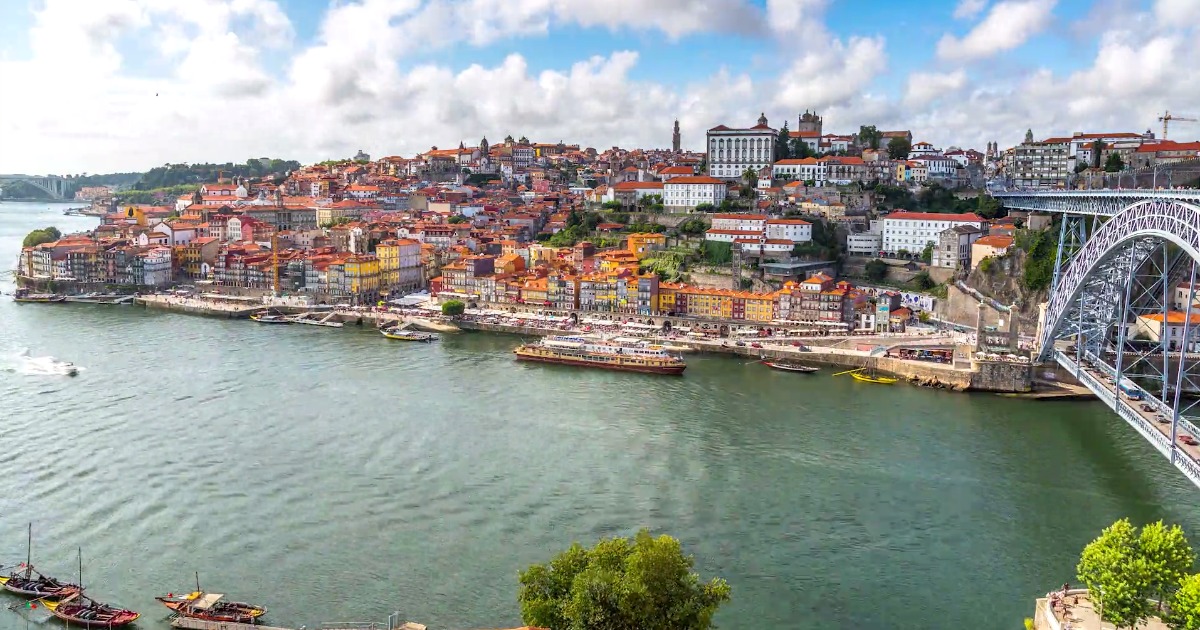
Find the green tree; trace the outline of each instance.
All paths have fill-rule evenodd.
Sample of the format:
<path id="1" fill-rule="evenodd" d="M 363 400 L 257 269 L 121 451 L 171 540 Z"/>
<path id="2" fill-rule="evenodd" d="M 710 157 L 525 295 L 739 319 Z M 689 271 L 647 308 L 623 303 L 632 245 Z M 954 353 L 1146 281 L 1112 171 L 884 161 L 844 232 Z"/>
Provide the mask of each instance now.
<path id="1" fill-rule="evenodd" d="M 56 228 L 52 226 L 31 231 L 23 240 L 22 247 L 34 247 L 41 244 L 55 242 L 61 238 L 61 232 Z"/>
<path id="2" fill-rule="evenodd" d="M 934 242 L 930 241 L 927 242 L 920 255 L 920 260 L 926 264 L 930 264 L 932 259 L 932 255 L 934 247 Z"/>
<path id="3" fill-rule="evenodd" d="M 812 157 L 814 155 L 812 147 L 802 138 L 792 138 L 789 144 L 789 157 L 795 159 L 802 159 Z"/>
<path id="4" fill-rule="evenodd" d="M 1106 529 L 1094 540 L 1084 548 L 1077 566 L 1078 579 L 1089 589 L 1089 596 L 1100 612 L 1101 618 L 1119 627 L 1131 627 L 1148 617 L 1152 611 L 1147 599 L 1151 592 L 1153 576 L 1145 558 L 1140 556 L 1137 529 L 1126 519 L 1121 519 Z"/>
<path id="5" fill-rule="evenodd" d="M 630 214 L 623 212 L 612 212 L 607 217 L 612 223 L 627 224 L 630 219 Z"/>
<path id="6" fill-rule="evenodd" d="M 694 217 L 681 222 L 676 228 L 681 234 L 696 235 L 703 234 L 708 228 L 708 224 L 702 219 Z"/>
<path id="7" fill-rule="evenodd" d="M 976 199 L 976 205 L 974 212 L 982 218 L 989 219 L 1005 216 L 1005 210 L 1002 203 L 990 195 L 984 194 L 980 194 Z"/>
<path id="8" fill-rule="evenodd" d="M 711 213 L 715 211 L 716 207 L 711 203 L 707 202 L 699 203 L 695 208 L 695 212 Z"/>
<path id="9" fill-rule="evenodd" d="M 702 259 L 709 264 L 716 265 L 729 264 L 732 260 L 732 243 L 718 241 L 704 240 L 700 246 L 700 254 Z"/>
<path id="10" fill-rule="evenodd" d="M 1194 566 L 1196 558 L 1181 528 L 1177 525 L 1167 526 L 1160 520 L 1142 527 L 1139 534 L 1138 547 L 1140 554 L 1148 563 L 1151 579 L 1150 588 L 1153 597 L 1161 602 L 1169 601 L 1171 596 Z"/>
<path id="11" fill-rule="evenodd" d="M 922 270 L 911 280 L 911 284 L 919 291 L 927 291 L 937 286 L 937 284 L 930 275 L 927 270 Z"/>
<path id="12" fill-rule="evenodd" d="M 758 173 L 752 168 L 748 168 L 742 173 L 742 178 L 746 186 L 752 189 L 756 188 L 758 184 Z"/>
<path id="13" fill-rule="evenodd" d="M 1120 155 L 1116 153 L 1110 153 L 1104 164 L 1104 170 L 1107 172 L 1118 172 L 1124 170 L 1125 166 L 1124 162 Z"/>
<path id="14" fill-rule="evenodd" d="M 1101 160 L 1102 154 L 1105 148 L 1105 143 L 1100 139 L 1096 139 L 1091 146 L 1091 166 L 1094 168 L 1099 168 L 1101 164 Z"/>
<path id="15" fill-rule="evenodd" d="M 886 278 L 890 267 L 881 259 L 874 259 L 865 264 L 865 272 L 868 279 L 876 282 L 881 281 Z"/>
<path id="16" fill-rule="evenodd" d="M 730 587 L 719 577 L 703 583 L 692 570 L 694 558 L 684 554 L 678 540 L 666 535 L 654 537 L 643 529 L 632 540 L 620 537 L 602 540 L 589 550 L 575 544 L 545 565 L 534 565 L 520 573 L 519 599 L 524 623 L 556 630 L 705 630 L 712 627 L 712 618 L 719 606 L 730 600 Z"/>
<path id="17" fill-rule="evenodd" d="M 775 145 L 774 151 L 776 160 L 786 159 L 790 157 L 790 134 L 786 121 L 780 130 L 779 130 Z"/>
<path id="18" fill-rule="evenodd" d="M 867 126 L 860 126 L 860 130 L 858 136 L 859 143 L 864 147 L 877 150 L 880 146 L 882 136 L 874 124 Z"/>
<path id="19" fill-rule="evenodd" d="M 898 136 L 890 138 L 887 147 L 888 154 L 891 159 L 898 160 L 903 160 L 907 159 L 911 150 L 911 144 L 907 138 Z"/>
<path id="20" fill-rule="evenodd" d="M 600 206 L 605 210 L 610 211 L 617 211 L 621 210 L 623 206 L 620 201 L 616 200 L 613 200 L 605 202 Z"/>
<path id="21" fill-rule="evenodd" d="M 468 219 L 464 216 L 460 215 L 452 215 L 447 219 L 447 223 L 452 224 L 458 224 L 467 223 Z"/>
<path id="22" fill-rule="evenodd" d="M 462 315 L 465 312 L 466 304 L 460 300 L 451 299 L 441 304 L 441 308 L 443 315 L 450 317 L 457 317 Z"/>
<path id="23" fill-rule="evenodd" d="M 1193 574 L 1186 577 L 1180 582 L 1179 586 L 1170 602 L 1170 620 L 1171 627 L 1180 630 L 1200 630 L 1200 575 Z"/>

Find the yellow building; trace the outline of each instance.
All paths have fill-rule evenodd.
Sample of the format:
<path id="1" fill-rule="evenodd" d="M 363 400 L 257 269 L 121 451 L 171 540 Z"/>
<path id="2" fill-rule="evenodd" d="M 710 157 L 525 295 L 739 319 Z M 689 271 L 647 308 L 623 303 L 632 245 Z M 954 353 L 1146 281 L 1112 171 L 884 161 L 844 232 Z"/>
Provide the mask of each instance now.
<path id="1" fill-rule="evenodd" d="M 745 320 L 766 323 L 775 320 L 775 309 L 776 293 L 770 293 L 760 294 L 758 293 L 743 293 L 744 307 L 743 315 Z"/>
<path id="2" fill-rule="evenodd" d="M 346 258 L 344 263 L 345 287 L 351 296 L 358 298 L 363 301 L 372 301 L 377 298 L 380 288 L 380 266 L 379 259 L 372 255 L 354 255 Z"/>
<path id="3" fill-rule="evenodd" d="M 521 298 L 524 303 L 529 304 L 545 304 L 548 300 L 548 290 L 546 278 L 538 278 L 526 282 L 521 290 Z"/>
<path id="4" fill-rule="evenodd" d="M 375 255 L 378 260 L 379 280 L 381 287 L 388 288 L 398 286 L 400 282 L 400 254 L 401 246 L 394 241 L 384 241 L 376 246 Z"/>
<path id="5" fill-rule="evenodd" d="M 627 236 L 627 250 L 636 256 L 639 260 L 648 256 L 652 251 L 659 250 L 666 248 L 666 235 L 661 233 L 634 233 Z"/>
<path id="6" fill-rule="evenodd" d="M 676 311 L 676 294 L 681 289 L 681 285 L 663 282 L 659 284 L 658 297 L 658 307 L 659 311 L 664 313 Z"/>

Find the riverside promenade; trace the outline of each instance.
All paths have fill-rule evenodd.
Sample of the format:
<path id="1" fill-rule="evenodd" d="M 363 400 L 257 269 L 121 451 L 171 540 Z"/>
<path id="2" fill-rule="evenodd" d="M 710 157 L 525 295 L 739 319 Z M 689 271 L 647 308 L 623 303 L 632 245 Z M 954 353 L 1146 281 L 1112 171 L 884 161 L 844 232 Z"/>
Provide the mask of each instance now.
<path id="1" fill-rule="evenodd" d="M 975 356 L 956 334 L 823 335 L 808 337 L 699 338 L 648 330 L 644 340 L 699 352 L 732 355 L 755 359 L 787 359 L 818 365 L 848 369 L 861 369 L 891 373 L 917 385 L 961 391 L 981 391 L 1028 395 L 1033 389 L 1032 380 L 1033 366 L 1026 361 L 997 358 L 986 359 Z M 269 304 L 258 298 L 213 295 L 183 296 L 157 294 L 139 297 L 137 303 L 146 307 L 198 315 L 244 319 L 267 308 L 288 313 L 298 313 L 317 310 L 349 325 L 377 327 L 401 324 L 432 332 L 447 333 L 458 329 L 532 336 L 587 334 L 589 329 L 567 320 L 569 313 L 535 318 L 516 313 L 499 316 L 482 316 L 471 313 L 451 321 L 445 318 L 433 306 L 404 310 L 363 307 L 351 308 L 308 308 L 297 306 Z M 955 349 L 956 359 L 952 364 L 889 357 L 890 348 L 918 346 L 950 347 Z M 704 324 L 729 328 L 737 324 L 713 321 Z M 703 320 L 659 317 L 694 324 Z M 610 314 L 618 318 L 639 319 L 636 315 Z M 619 327 L 621 321 L 613 319 L 609 327 Z M 740 322 L 743 327 L 752 323 Z"/>

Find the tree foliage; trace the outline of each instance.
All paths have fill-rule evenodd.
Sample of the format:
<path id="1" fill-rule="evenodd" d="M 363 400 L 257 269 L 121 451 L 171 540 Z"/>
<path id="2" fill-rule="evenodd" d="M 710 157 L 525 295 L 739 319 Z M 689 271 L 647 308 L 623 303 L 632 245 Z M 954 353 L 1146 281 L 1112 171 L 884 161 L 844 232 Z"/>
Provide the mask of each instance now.
<path id="1" fill-rule="evenodd" d="M 1179 526 L 1166 527 L 1161 521 L 1146 526 L 1139 531 L 1126 519 L 1121 519 L 1101 532 L 1100 536 L 1084 547 L 1077 569 L 1078 578 L 1087 588 L 1103 619 L 1119 627 L 1131 627 L 1155 613 L 1149 598 L 1180 603 L 1176 613 L 1185 618 L 1192 617 L 1196 619 L 1199 585 L 1188 585 L 1189 591 L 1181 596 L 1176 593 L 1193 578 L 1185 577 L 1194 565 L 1195 556 Z"/>
<path id="2" fill-rule="evenodd" d="M 621 210 L 623 206 L 620 201 L 616 200 L 611 200 L 603 203 L 601 206 L 604 210 L 613 211 L 617 211 Z"/>
<path id="3" fill-rule="evenodd" d="M 865 126 L 860 126 L 860 130 L 858 134 L 859 143 L 866 148 L 875 149 L 879 149 L 882 136 L 881 132 L 877 129 L 875 125 L 869 125 Z"/>
<path id="4" fill-rule="evenodd" d="M 881 259 L 874 259 L 865 264 L 865 273 L 868 279 L 878 282 L 886 278 L 890 267 Z"/>
<path id="5" fill-rule="evenodd" d="M 732 243 L 718 241 L 706 240 L 701 243 L 699 248 L 701 258 L 706 262 L 713 265 L 729 264 L 732 260 Z"/>
<path id="6" fill-rule="evenodd" d="M 1200 575 L 1189 575 L 1182 580 L 1170 603 L 1170 619 L 1171 627 L 1181 630 L 1200 630 Z"/>
<path id="7" fill-rule="evenodd" d="M 777 160 L 782 159 L 786 159 L 790 154 L 790 134 L 786 120 L 777 136 L 775 144 L 774 153 Z"/>
<path id="8" fill-rule="evenodd" d="M 450 216 L 447 220 L 447 224 L 460 224 L 469 222 L 468 218 L 462 215 L 456 215 L 458 214 Z"/>
<path id="9" fill-rule="evenodd" d="M 452 299 L 442 303 L 441 308 L 443 315 L 450 317 L 457 317 L 462 315 L 465 311 L 466 306 L 464 302 Z"/>
<path id="10" fill-rule="evenodd" d="M 704 220 L 697 217 L 693 217 L 681 222 L 676 228 L 681 234 L 696 235 L 703 234 L 708 229 L 708 225 Z"/>
<path id="11" fill-rule="evenodd" d="M 216 181 L 219 175 L 230 177 L 259 177 L 284 173 L 301 168 L 300 162 L 292 160 L 270 159 L 263 160 L 252 158 L 241 164 L 228 163 L 222 164 L 205 163 L 201 164 L 169 164 L 149 169 L 133 187 L 137 190 L 148 190 L 186 184 L 197 184 Z"/>
<path id="12" fill-rule="evenodd" d="M 695 212 L 711 213 L 716 211 L 716 207 L 714 204 L 707 202 L 702 202 L 695 207 Z"/>
<path id="13" fill-rule="evenodd" d="M 1107 172 L 1118 172 L 1124 170 L 1125 166 L 1124 162 L 1121 156 L 1114 152 L 1115 153 L 1110 153 L 1104 164 L 1104 170 Z"/>
<path id="14" fill-rule="evenodd" d="M 911 151 L 911 144 L 906 137 L 895 136 L 890 139 L 887 145 L 887 149 L 889 157 L 894 160 L 907 160 Z"/>
<path id="15" fill-rule="evenodd" d="M 524 623 L 555 630 L 705 630 L 712 627 L 712 618 L 719 606 L 730 599 L 730 587 L 719 577 L 703 583 L 692 570 L 694 559 L 684 554 L 678 540 L 666 535 L 654 537 L 644 530 L 631 539 L 620 537 L 602 540 L 589 550 L 576 543 L 544 565 L 537 564 L 520 573 L 519 599 Z"/>
<path id="16" fill-rule="evenodd" d="M 935 244 L 931 241 L 928 241 L 922 251 L 920 257 L 921 261 L 926 264 L 930 264 L 932 260 L 932 255 Z"/>
<path id="17" fill-rule="evenodd" d="M 911 283 L 918 291 L 927 291 L 938 285 L 932 278 L 927 270 L 923 270 L 911 279 Z"/>
<path id="18" fill-rule="evenodd" d="M 55 242 L 61 238 L 61 233 L 56 227 L 50 226 L 45 228 L 33 230 L 25 237 L 22 243 L 22 247 L 34 247 L 46 243 Z"/>
<path id="19" fill-rule="evenodd" d="M 1041 291 L 1047 289 L 1052 281 L 1055 258 L 1057 247 L 1057 232 L 1052 225 L 1049 229 L 1036 232 L 1022 231 L 1018 232 L 1022 246 L 1027 253 L 1021 282 L 1025 288 L 1031 291 Z"/>

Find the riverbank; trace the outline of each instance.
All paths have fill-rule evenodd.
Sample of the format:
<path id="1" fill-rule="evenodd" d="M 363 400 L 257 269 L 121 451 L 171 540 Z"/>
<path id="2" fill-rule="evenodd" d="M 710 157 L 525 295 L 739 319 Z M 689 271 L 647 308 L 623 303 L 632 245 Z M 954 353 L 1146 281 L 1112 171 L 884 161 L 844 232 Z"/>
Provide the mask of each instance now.
<path id="1" fill-rule="evenodd" d="M 879 349 L 909 345 L 912 341 L 927 344 L 936 341 L 927 336 L 908 339 L 884 336 L 793 338 L 758 338 L 746 341 L 723 339 L 697 339 L 676 335 L 650 335 L 645 339 L 705 353 L 730 355 L 756 359 L 786 359 L 830 367 L 889 373 L 918 386 L 953 390 L 1024 394 L 1032 392 L 1032 367 L 1029 363 L 972 360 L 966 365 L 947 364 L 896 358 L 879 353 Z M 413 313 L 373 310 L 333 310 L 333 320 L 352 325 L 378 327 L 407 323 L 415 328 L 431 332 L 447 333 L 458 329 L 529 336 L 541 336 L 583 333 L 587 331 L 569 326 L 532 325 L 522 319 L 523 324 L 491 322 L 460 318 L 449 324 L 432 311 L 420 311 L 429 317 L 414 317 Z M 262 304 L 249 305 L 183 297 L 153 295 L 139 298 L 138 303 L 148 307 L 192 314 L 231 318 L 245 318 L 267 307 Z M 866 350 L 834 347 L 830 344 L 849 343 L 873 348 Z M 299 313 L 307 310 L 299 307 L 274 307 L 281 312 Z M 946 345 L 953 345 L 953 338 L 946 338 Z"/>

